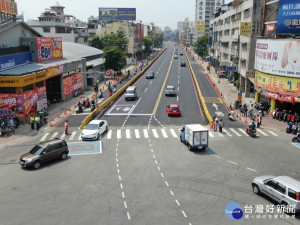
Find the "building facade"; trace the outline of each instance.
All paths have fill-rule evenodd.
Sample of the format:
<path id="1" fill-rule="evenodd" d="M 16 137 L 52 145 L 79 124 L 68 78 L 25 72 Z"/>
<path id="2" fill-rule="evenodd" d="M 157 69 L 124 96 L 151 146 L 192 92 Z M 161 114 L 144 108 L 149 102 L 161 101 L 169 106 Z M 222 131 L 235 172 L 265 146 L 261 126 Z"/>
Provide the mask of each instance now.
<path id="1" fill-rule="evenodd" d="M 212 41 L 209 53 L 212 65 L 218 70 L 222 71 L 226 71 L 229 81 L 234 82 L 238 87 L 240 92 L 243 92 L 245 97 L 254 97 L 254 72 L 255 46 L 257 37 L 260 37 L 262 28 L 263 2 L 252 0 L 247 0 L 238 5 L 229 4 L 229 10 L 212 20 L 210 24 L 211 28 L 210 34 L 212 39 Z"/>

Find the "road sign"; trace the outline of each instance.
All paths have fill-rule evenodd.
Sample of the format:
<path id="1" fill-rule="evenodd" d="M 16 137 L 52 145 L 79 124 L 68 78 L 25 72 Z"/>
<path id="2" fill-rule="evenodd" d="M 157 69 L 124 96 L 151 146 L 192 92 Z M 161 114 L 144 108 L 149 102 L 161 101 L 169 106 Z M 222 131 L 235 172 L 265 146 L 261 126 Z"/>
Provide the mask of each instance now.
<path id="1" fill-rule="evenodd" d="M 229 66 L 225 68 L 227 69 L 226 70 L 229 72 L 234 71 L 232 72 L 237 72 L 237 67 L 235 66 Z"/>
<path id="2" fill-rule="evenodd" d="M 106 69 L 105 72 L 106 77 L 107 76 L 111 76 L 113 73 L 114 72 L 110 69 Z"/>

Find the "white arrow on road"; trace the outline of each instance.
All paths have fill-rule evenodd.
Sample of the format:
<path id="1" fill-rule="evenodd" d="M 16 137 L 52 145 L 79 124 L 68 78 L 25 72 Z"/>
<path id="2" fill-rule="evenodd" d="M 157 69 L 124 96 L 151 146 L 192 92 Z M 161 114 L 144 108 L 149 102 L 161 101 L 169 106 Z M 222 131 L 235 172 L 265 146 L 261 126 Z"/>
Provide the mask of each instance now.
<path id="1" fill-rule="evenodd" d="M 217 104 L 213 103 L 213 105 L 211 106 L 215 107 L 216 110 L 218 110 L 218 108 Z"/>
<path id="2" fill-rule="evenodd" d="M 223 112 L 219 111 L 217 111 L 214 113 L 218 115 L 217 116 L 221 117 L 225 117 L 224 116 Z"/>
<path id="3" fill-rule="evenodd" d="M 116 109 L 118 112 L 121 108 L 120 107 L 116 107 Z"/>
<path id="4" fill-rule="evenodd" d="M 126 107 L 124 108 L 123 109 L 124 112 L 130 111 L 131 108 L 130 107 Z"/>

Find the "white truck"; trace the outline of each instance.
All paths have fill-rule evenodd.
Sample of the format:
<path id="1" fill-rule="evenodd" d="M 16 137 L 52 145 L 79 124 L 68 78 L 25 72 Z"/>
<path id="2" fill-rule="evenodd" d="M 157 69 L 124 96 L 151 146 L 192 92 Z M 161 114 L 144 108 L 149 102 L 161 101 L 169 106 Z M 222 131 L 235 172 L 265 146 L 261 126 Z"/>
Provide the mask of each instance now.
<path id="1" fill-rule="evenodd" d="M 185 143 L 188 147 L 191 152 L 194 149 L 200 149 L 205 150 L 208 145 L 208 139 L 209 133 L 208 135 L 209 130 L 201 125 L 199 124 L 189 124 L 191 125 L 186 125 L 181 129 L 180 138 L 181 142 Z"/>

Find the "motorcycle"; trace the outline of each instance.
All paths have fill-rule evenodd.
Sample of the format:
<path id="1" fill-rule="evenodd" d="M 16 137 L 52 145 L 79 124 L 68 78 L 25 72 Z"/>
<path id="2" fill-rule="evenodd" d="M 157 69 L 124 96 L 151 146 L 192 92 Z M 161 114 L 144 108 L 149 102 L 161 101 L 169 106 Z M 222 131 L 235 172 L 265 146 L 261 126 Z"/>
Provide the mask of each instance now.
<path id="1" fill-rule="evenodd" d="M 235 121 L 234 111 L 233 110 L 229 112 L 228 115 L 228 119 L 232 121 Z"/>
<path id="2" fill-rule="evenodd" d="M 297 133 L 298 129 L 297 125 L 295 124 L 293 124 L 292 127 L 292 134 L 295 135 Z"/>
<path id="3" fill-rule="evenodd" d="M 300 142 L 300 136 L 299 138 L 297 134 L 296 137 L 295 135 L 292 139 L 292 142 Z"/>
<path id="4" fill-rule="evenodd" d="M 252 121 L 255 121 L 256 117 L 251 110 L 250 112 L 249 110 L 249 115 Z"/>
<path id="5" fill-rule="evenodd" d="M 78 104 L 76 108 L 76 114 L 82 113 L 83 111 L 81 104 Z"/>
<path id="6" fill-rule="evenodd" d="M 286 129 L 286 133 L 291 133 L 292 131 L 292 129 L 293 123 L 289 122 L 291 123 L 287 123 Z"/>
<path id="7" fill-rule="evenodd" d="M 91 107 L 91 111 L 94 111 L 95 109 L 95 104 L 92 104 Z"/>
<path id="8" fill-rule="evenodd" d="M 256 129 L 252 130 L 252 129 L 249 128 L 251 127 L 247 127 L 246 129 L 246 133 L 252 137 L 255 138 L 257 136 L 256 131 Z"/>

